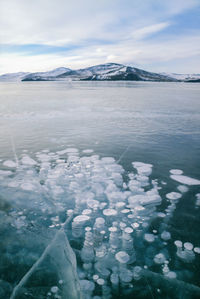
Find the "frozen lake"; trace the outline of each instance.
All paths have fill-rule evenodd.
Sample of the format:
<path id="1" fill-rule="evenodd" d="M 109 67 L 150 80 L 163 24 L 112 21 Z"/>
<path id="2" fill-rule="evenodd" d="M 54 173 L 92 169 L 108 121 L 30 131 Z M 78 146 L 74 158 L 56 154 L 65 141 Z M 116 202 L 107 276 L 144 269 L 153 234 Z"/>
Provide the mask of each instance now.
<path id="1" fill-rule="evenodd" d="M 2 237 L 0 248 L 0 298 L 13 298 L 83 298 L 102 298 L 200 298 L 200 231 L 200 85 L 187 83 L 117 82 L 26 82 L 16 83 L 0 83 L 0 229 Z M 13 289 L 37 261 L 39 261 L 34 270 L 24 283 Z M 41 261 L 39 259 L 49 244 L 49 250 Z M 77 272 L 75 268 L 75 259 L 74 252 L 77 260 Z M 68 260 L 74 261 L 71 265 Z M 69 240 L 72 250 L 65 235 Z"/>

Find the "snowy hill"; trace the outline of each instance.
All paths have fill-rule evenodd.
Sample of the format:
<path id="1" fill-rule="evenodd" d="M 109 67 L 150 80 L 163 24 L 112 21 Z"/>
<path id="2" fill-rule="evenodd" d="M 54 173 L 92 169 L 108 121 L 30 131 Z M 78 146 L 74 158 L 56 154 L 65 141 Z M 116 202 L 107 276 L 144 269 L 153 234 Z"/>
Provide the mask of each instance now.
<path id="1" fill-rule="evenodd" d="M 22 81 L 44 81 L 53 80 L 58 76 L 71 71 L 69 68 L 61 67 L 50 71 L 44 72 L 29 73 L 27 76 L 23 77 Z"/>
<path id="2" fill-rule="evenodd" d="M 172 78 L 176 79 L 180 81 L 189 82 L 200 82 L 200 74 L 185 74 L 169 73 L 160 73 L 163 75 L 168 76 Z"/>
<path id="3" fill-rule="evenodd" d="M 24 77 L 28 75 L 30 73 L 23 72 L 20 72 L 16 73 L 10 73 L 4 74 L 0 76 L 0 81 L 21 81 Z"/>
<path id="4" fill-rule="evenodd" d="M 40 73 L 30 74 L 22 79 L 24 81 L 47 80 L 76 80 L 93 81 L 91 80 L 98 81 L 112 81 L 120 80 L 143 81 L 177 81 L 176 79 L 160 74 L 149 72 L 139 69 L 132 67 L 114 63 L 106 63 L 108 64 L 103 64 L 82 69 L 74 70 L 66 69 L 66 72 L 63 72 L 53 77 L 51 74 L 43 73 L 41 76 Z"/>
<path id="5" fill-rule="evenodd" d="M 103 64 L 81 69 L 75 70 L 63 67 L 57 68 L 51 71 L 44 72 L 30 73 L 23 73 L 7 74 L 0 76 L 0 81 L 58 81 L 118 81 L 122 80 L 123 81 L 127 80 L 132 81 L 146 81 L 169 82 L 200 82 L 200 74 L 194 75 L 187 75 L 164 73 L 156 73 L 150 72 L 140 69 L 115 63 L 107 63 Z"/>

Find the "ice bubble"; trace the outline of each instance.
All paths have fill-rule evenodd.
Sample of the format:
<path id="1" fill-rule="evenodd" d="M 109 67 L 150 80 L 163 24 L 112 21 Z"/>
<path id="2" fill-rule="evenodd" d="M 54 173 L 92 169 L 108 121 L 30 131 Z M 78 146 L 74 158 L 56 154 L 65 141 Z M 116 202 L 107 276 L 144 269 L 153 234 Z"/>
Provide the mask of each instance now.
<path id="1" fill-rule="evenodd" d="M 139 205 L 136 205 L 134 209 L 134 213 L 135 212 L 140 215 L 141 213 L 142 215 L 145 210 L 146 212 L 146 210 L 143 206 Z"/>
<path id="2" fill-rule="evenodd" d="M 171 175 L 170 177 L 174 180 L 179 182 L 180 183 L 188 185 L 200 185 L 200 180 L 198 180 L 193 178 L 187 177 L 189 176 L 179 175 Z"/>
<path id="3" fill-rule="evenodd" d="M 26 165 L 33 166 L 37 164 L 37 162 L 27 155 L 25 155 L 22 159 L 22 161 L 21 159 L 22 164 Z"/>
<path id="4" fill-rule="evenodd" d="M 109 230 L 111 232 L 116 232 L 117 231 L 117 227 L 110 227 Z"/>
<path id="5" fill-rule="evenodd" d="M 193 244 L 189 242 L 185 242 L 184 244 L 184 248 L 188 250 L 192 250 L 193 248 Z"/>
<path id="6" fill-rule="evenodd" d="M 21 184 L 19 182 L 15 181 L 10 181 L 12 182 L 8 183 L 8 187 L 15 188 L 19 186 Z"/>
<path id="7" fill-rule="evenodd" d="M 79 157 L 78 156 L 70 155 L 69 155 L 67 160 L 69 164 L 70 163 L 77 163 L 79 161 Z"/>
<path id="8" fill-rule="evenodd" d="M 114 273 L 112 275 L 111 273 L 110 279 L 111 283 L 115 285 L 118 285 L 119 281 L 119 279 L 118 274 Z"/>
<path id="9" fill-rule="evenodd" d="M 23 183 L 20 185 L 21 189 L 28 191 L 31 191 L 35 189 L 35 186 L 32 184 L 28 182 L 24 182 L 26 183 Z"/>
<path id="10" fill-rule="evenodd" d="M 119 252 L 115 254 L 115 256 L 116 260 L 120 262 L 121 263 L 127 263 L 128 262 L 130 258 L 128 254 L 124 251 L 119 251 Z"/>
<path id="11" fill-rule="evenodd" d="M 63 150 L 55 152 L 59 155 L 63 155 L 69 151 L 66 149 Z"/>
<path id="12" fill-rule="evenodd" d="M 132 164 L 135 169 L 137 169 L 138 174 L 146 176 L 148 176 L 152 173 L 152 169 L 153 165 L 140 162 L 133 162 Z"/>
<path id="13" fill-rule="evenodd" d="M 113 216 L 117 214 L 117 211 L 113 209 L 104 209 L 103 212 L 104 215 L 107 216 Z"/>
<path id="14" fill-rule="evenodd" d="M 132 219 L 136 217 L 132 214 L 129 214 L 127 217 L 130 219 Z"/>
<path id="15" fill-rule="evenodd" d="M 105 164 L 111 164 L 115 163 L 115 159 L 112 157 L 104 157 L 100 160 Z"/>
<path id="16" fill-rule="evenodd" d="M 117 202 L 116 204 L 116 208 L 122 208 L 127 204 L 124 202 Z"/>
<path id="17" fill-rule="evenodd" d="M 190 189 L 188 187 L 183 185 L 180 185 L 176 188 L 182 193 L 184 193 L 188 191 Z"/>
<path id="18" fill-rule="evenodd" d="M 10 160 L 7 160 L 3 162 L 3 166 L 5 166 L 11 168 L 15 168 L 17 165 L 14 161 Z"/>
<path id="19" fill-rule="evenodd" d="M 177 276 L 175 272 L 171 271 L 169 271 L 165 276 L 171 279 L 175 279 Z"/>
<path id="20" fill-rule="evenodd" d="M 162 201 L 162 198 L 158 195 L 160 194 L 150 194 L 150 191 L 147 192 L 147 197 L 143 199 L 140 203 L 143 205 L 148 205 L 153 204 L 157 205 L 158 204 Z"/>
<path id="21" fill-rule="evenodd" d="M 91 227 L 86 227 L 85 230 L 87 232 L 91 231 Z"/>
<path id="22" fill-rule="evenodd" d="M 139 266 L 135 266 L 133 269 L 133 276 L 134 280 L 140 280 L 142 276 L 142 268 Z"/>
<path id="23" fill-rule="evenodd" d="M 88 207 L 92 208 L 96 208 L 99 207 L 99 202 L 96 200 L 92 199 L 88 199 L 87 202 Z"/>
<path id="24" fill-rule="evenodd" d="M 97 279 L 97 284 L 100 285 L 104 285 L 105 284 L 105 280 L 101 278 Z"/>
<path id="25" fill-rule="evenodd" d="M 125 233 L 131 234 L 133 231 L 134 230 L 130 227 L 126 227 L 124 230 Z"/>
<path id="26" fill-rule="evenodd" d="M 135 229 L 136 229 L 140 226 L 139 225 L 136 221 L 135 223 L 132 223 L 131 226 Z"/>
<path id="27" fill-rule="evenodd" d="M 44 162 L 49 162 L 47 161 L 51 160 L 51 156 L 46 154 L 37 154 L 37 156 L 38 160 Z"/>
<path id="28" fill-rule="evenodd" d="M 99 275 L 95 275 L 97 274 L 93 275 L 93 280 L 97 281 L 95 280 L 99 279 Z"/>
<path id="29" fill-rule="evenodd" d="M 0 176 L 8 176 L 13 174 L 11 171 L 1 170 L 0 171 Z"/>
<path id="30" fill-rule="evenodd" d="M 90 217 L 86 215 L 78 215 L 80 216 L 76 216 L 73 220 L 75 222 L 79 223 L 87 221 L 91 218 Z"/>
<path id="31" fill-rule="evenodd" d="M 155 254 L 154 261 L 156 264 L 163 264 L 166 260 L 165 256 L 163 255 L 165 254 L 160 253 L 156 255 Z"/>
<path id="32" fill-rule="evenodd" d="M 176 247 L 181 248 L 182 248 L 183 243 L 180 241 L 178 240 L 177 239 L 174 243 Z"/>
<path id="33" fill-rule="evenodd" d="M 162 218 L 166 217 L 166 214 L 162 212 L 158 212 L 157 215 L 157 217 Z"/>
<path id="34" fill-rule="evenodd" d="M 131 282 L 133 277 L 133 275 L 131 271 L 129 270 L 124 270 L 126 271 L 121 271 L 120 276 L 121 281 L 127 283 Z"/>
<path id="35" fill-rule="evenodd" d="M 130 209 L 125 209 L 121 210 L 121 212 L 122 214 L 126 214 L 130 212 Z"/>
<path id="36" fill-rule="evenodd" d="M 67 213 L 68 217 L 69 216 L 73 214 L 73 209 L 68 209 L 66 213 Z"/>
<path id="37" fill-rule="evenodd" d="M 127 226 L 126 223 L 122 222 L 119 223 L 121 224 L 119 224 L 121 229 L 125 228 Z"/>
<path id="38" fill-rule="evenodd" d="M 99 232 L 101 233 L 99 234 L 105 235 L 106 233 L 107 232 L 103 230 Z"/>
<path id="39" fill-rule="evenodd" d="M 52 294 L 53 293 L 57 293 L 59 289 L 58 288 L 57 286 L 53 286 L 51 289 Z"/>
<path id="40" fill-rule="evenodd" d="M 85 280 L 80 280 L 80 285 L 81 289 L 84 293 L 84 291 L 88 292 L 86 291 L 92 292 L 94 290 L 95 286 L 94 282 L 84 279 Z"/>
<path id="41" fill-rule="evenodd" d="M 171 199 L 169 200 L 174 200 L 178 199 L 182 197 L 182 194 L 177 192 L 171 192 L 167 194 L 166 193 L 166 198 Z"/>
<path id="42" fill-rule="evenodd" d="M 194 252 L 198 254 L 200 254 L 200 247 L 194 247 Z"/>
<path id="43" fill-rule="evenodd" d="M 200 193 L 198 193 L 195 195 L 198 200 L 200 200 Z"/>
<path id="44" fill-rule="evenodd" d="M 72 154 L 78 153 L 78 149 L 74 148 L 67 148 L 66 151 L 66 153 L 74 153 Z"/>
<path id="45" fill-rule="evenodd" d="M 85 154 L 90 154 L 94 152 L 94 150 L 90 149 L 86 149 L 81 152 Z"/>
<path id="46" fill-rule="evenodd" d="M 145 233 L 144 235 L 144 239 L 148 242 L 151 243 L 155 241 L 155 236 L 154 235 L 149 233 Z"/>
<path id="47" fill-rule="evenodd" d="M 174 175 L 179 175 L 183 174 L 183 171 L 178 169 L 171 169 L 169 172 Z"/>
<path id="48" fill-rule="evenodd" d="M 161 238 L 166 241 L 170 240 L 171 239 L 171 235 L 170 232 L 164 231 L 163 231 L 161 235 Z"/>
<path id="49" fill-rule="evenodd" d="M 136 204 L 140 203 L 140 202 L 144 197 L 145 196 L 147 195 L 143 194 L 137 194 L 139 195 L 130 196 L 128 199 L 129 205 L 134 208 L 136 205 Z"/>
<path id="50" fill-rule="evenodd" d="M 98 225 L 104 225 L 105 221 L 105 219 L 101 217 L 97 217 L 99 218 L 96 218 L 95 223 Z"/>
<path id="51" fill-rule="evenodd" d="M 82 212 L 83 215 L 90 215 L 92 212 L 92 210 L 90 209 L 84 209 Z"/>

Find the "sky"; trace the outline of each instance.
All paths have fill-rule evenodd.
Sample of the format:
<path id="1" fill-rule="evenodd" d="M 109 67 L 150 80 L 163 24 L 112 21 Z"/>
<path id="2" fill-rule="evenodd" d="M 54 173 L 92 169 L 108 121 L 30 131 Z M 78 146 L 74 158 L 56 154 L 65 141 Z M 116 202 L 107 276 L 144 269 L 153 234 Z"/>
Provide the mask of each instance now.
<path id="1" fill-rule="evenodd" d="M 150 71 L 159 72 L 194 73 L 200 73 L 200 0 L 69 0 L 0 0 L 0 74 L 23 71 L 27 72 L 45 71 L 60 67 L 66 67 L 77 69 L 99 64 L 110 62 L 120 63 L 137 67 Z"/>

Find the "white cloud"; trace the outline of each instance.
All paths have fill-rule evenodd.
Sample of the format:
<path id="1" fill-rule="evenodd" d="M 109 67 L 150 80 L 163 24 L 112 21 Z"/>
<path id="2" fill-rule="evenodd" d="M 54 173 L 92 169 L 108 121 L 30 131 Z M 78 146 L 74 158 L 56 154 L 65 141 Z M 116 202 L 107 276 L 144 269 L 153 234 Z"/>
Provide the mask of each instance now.
<path id="1" fill-rule="evenodd" d="M 179 37 L 175 40 L 166 40 L 162 42 L 146 42 L 142 40 L 137 42 L 129 40 L 118 42 L 112 45 L 103 45 L 99 48 L 92 46 L 74 50 L 62 55 L 52 54 L 29 56 L 14 54 L 6 54 L 2 55 L 0 73 L 24 71 L 44 71 L 62 66 L 78 69 L 79 68 L 106 62 L 114 62 L 136 66 L 136 65 L 148 70 L 151 65 L 161 65 L 159 70 L 158 66 L 155 71 L 166 71 L 166 69 L 161 66 L 163 65 L 169 64 L 171 69 L 167 68 L 168 71 L 175 72 L 179 72 L 179 68 L 183 72 L 199 72 L 200 66 L 200 51 L 199 47 L 200 43 L 200 35 L 198 34 L 188 37 Z M 192 59 L 193 61 L 192 65 L 189 64 L 188 59 Z M 183 60 L 188 61 L 184 68 Z M 196 64 L 193 62 L 196 57 Z M 151 69 L 153 71 L 152 66 Z"/>
<path id="2" fill-rule="evenodd" d="M 163 29 L 167 28 L 170 24 L 169 22 L 163 22 L 161 23 L 155 24 L 138 29 L 133 32 L 132 35 L 133 38 L 139 40 L 137 39 L 142 39 L 148 36 L 163 30 Z"/>
<path id="3" fill-rule="evenodd" d="M 27 56 L 27 53 L 16 53 L 10 54 L 2 52 L 1 57 L 0 73 L 20 71 L 34 71 L 45 70 L 56 67 L 63 66 L 77 68 L 109 61 L 115 61 L 121 63 L 136 63 L 144 67 L 154 63 L 169 62 L 175 59 L 194 57 L 198 55 L 199 51 L 199 32 L 189 32 L 184 36 L 178 36 L 161 40 L 147 41 L 144 39 L 153 35 L 166 29 L 173 24 L 170 18 L 176 15 L 195 7 L 199 4 L 199 0 L 150 0 L 137 2 L 137 0 L 103 0 L 99 1 L 87 0 L 36 0 L 32 1 L 22 0 L 0 0 L 0 40 L 1 44 L 15 45 L 34 44 L 39 44 L 57 46 L 76 46 L 73 51 L 52 54 L 48 54 Z M 199 67 L 197 61 L 196 68 Z"/>

